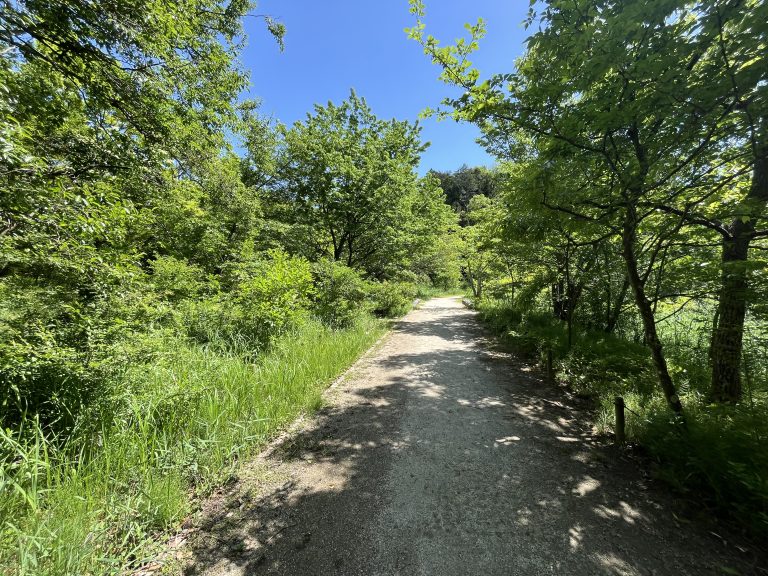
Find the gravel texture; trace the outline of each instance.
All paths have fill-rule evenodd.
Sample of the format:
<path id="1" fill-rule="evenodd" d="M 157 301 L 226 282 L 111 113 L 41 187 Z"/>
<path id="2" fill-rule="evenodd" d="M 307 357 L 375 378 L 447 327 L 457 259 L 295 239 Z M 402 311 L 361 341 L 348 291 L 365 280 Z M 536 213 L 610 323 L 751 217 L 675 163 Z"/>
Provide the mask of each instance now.
<path id="1" fill-rule="evenodd" d="M 411 312 L 326 395 L 327 405 L 316 416 L 303 420 L 247 468 L 241 479 L 208 501 L 186 548 L 184 575 L 437 575 L 688 575 L 764 573 L 755 551 L 731 543 L 701 522 L 681 519 L 678 504 L 647 479 L 633 462 L 594 437 L 587 412 L 559 388 L 544 384 L 537 370 L 495 349 L 473 315 L 457 298 L 438 298 Z"/>

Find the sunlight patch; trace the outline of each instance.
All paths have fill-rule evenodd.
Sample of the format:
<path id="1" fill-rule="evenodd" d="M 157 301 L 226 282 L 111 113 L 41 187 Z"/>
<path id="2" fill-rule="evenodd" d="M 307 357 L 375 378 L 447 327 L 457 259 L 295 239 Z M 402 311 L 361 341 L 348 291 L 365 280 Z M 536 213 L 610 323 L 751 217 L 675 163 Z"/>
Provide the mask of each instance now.
<path id="1" fill-rule="evenodd" d="M 575 526 L 569 529 L 569 544 L 571 552 L 576 552 L 580 547 L 582 542 L 583 536 L 583 530 L 579 524 L 576 524 Z"/>
<path id="2" fill-rule="evenodd" d="M 513 444 L 513 443 L 521 440 L 522 439 L 518 436 L 510 436 L 502 438 L 501 438 L 494 441 L 494 445 L 498 446 L 499 445 L 509 445 Z"/>
<path id="3" fill-rule="evenodd" d="M 599 488 L 601 484 L 599 481 L 589 476 L 585 476 L 572 490 L 572 493 L 582 497 Z"/>
<path id="4" fill-rule="evenodd" d="M 596 553 L 595 558 L 612 574 L 616 574 L 622 576 L 639 576 L 640 572 L 638 571 L 626 561 L 620 558 L 616 555 L 612 553 L 602 554 L 604 553 Z"/>

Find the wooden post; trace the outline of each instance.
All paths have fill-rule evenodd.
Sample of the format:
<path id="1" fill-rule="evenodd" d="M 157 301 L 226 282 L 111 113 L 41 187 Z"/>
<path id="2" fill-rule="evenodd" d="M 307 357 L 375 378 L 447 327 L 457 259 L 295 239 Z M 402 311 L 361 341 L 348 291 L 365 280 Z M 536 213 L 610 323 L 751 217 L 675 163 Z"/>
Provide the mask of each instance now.
<path id="1" fill-rule="evenodd" d="M 551 345 L 547 348 L 546 369 L 547 380 L 551 385 L 555 381 L 553 365 L 553 354 L 552 350 Z"/>
<path id="2" fill-rule="evenodd" d="M 615 397 L 615 442 L 619 447 L 625 443 L 625 405 L 622 397 Z"/>

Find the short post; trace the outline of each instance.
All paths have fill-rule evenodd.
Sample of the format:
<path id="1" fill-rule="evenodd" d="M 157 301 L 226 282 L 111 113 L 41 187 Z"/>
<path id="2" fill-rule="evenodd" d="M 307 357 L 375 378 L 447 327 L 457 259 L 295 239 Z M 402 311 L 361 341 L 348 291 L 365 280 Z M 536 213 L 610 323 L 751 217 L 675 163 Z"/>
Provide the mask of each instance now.
<path id="1" fill-rule="evenodd" d="M 551 345 L 547 348 L 546 367 L 546 371 L 547 379 L 550 384 L 554 383 L 555 379 L 554 377 L 553 358 L 553 354 Z"/>
<path id="2" fill-rule="evenodd" d="M 625 405 L 622 397 L 615 397 L 615 442 L 619 447 L 625 443 Z"/>

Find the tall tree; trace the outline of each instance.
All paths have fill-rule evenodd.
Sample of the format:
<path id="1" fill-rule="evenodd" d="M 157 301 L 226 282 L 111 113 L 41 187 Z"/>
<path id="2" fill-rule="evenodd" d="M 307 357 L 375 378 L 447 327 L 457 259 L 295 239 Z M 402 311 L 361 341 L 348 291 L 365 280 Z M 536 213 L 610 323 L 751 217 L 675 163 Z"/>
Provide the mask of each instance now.
<path id="1" fill-rule="evenodd" d="M 316 106 L 314 114 L 284 130 L 283 154 L 280 160 L 278 194 L 287 204 L 290 216 L 309 236 L 310 250 L 377 276 L 385 275 L 390 262 L 403 259 L 405 245 L 399 240 L 411 209 L 410 197 L 417 187 L 415 168 L 425 147 L 420 141 L 418 125 L 396 120 L 385 121 L 377 118 L 365 101 L 352 92 L 349 98 L 339 105 Z"/>
<path id="2" fill-rule="evenodd" d="M 496 185 L 496 177 L 492 171 L 483 167 L 471 167 L 464 165 L 454 172 L 431 171 L 439 180 L 446 197 L 446 202 L 461 214 L 468 210 L 470 201 L 474 196 L 481 195 L 488 197 L 495 195 Z"/>
<path id="3" fill-rule="evenodd" d="M 714 195 L 733 182 L 741 171 L 719 169 L 740 162 L 741 152 L 726 144 L 733 141 L 733 115 L 741 106 L 724 86 L 714 90 L 701 80 L 723 69 L 716 50 L 718 29 L 705 24 L 713 13 L 723 22 L 739 21 L 748 3 L 734 2 L 708 3 L 590 0 L 574 2 L 551 0 L 540 13 L 540 30 L 529 39 L 528 51 L 513 74 L 499 74 L 482 83 L 468 60 L 484 31 L 483 22 L 470 28 L 471 40 L 442 48 L 433 37 L 424 38 L 421 21 L 411 32 L 444 70 L 442 78 L 465 89 L 463 97 L 447 101 L 457 117 L 478 123 L 495 151 L 514 149 L 515 132 L 521 130 L 531 137 L 538 154 L 553 162 L 579 158 L 584 166 L 597 162 L 597 184 L 578 188 L 563 201 L 550 198 L 548 204 L 575 217 L 602 223 L 620 238 L 627 276 L 665 394 L 672 409 L 680 410 L 679 400 L 669 373 L 655 325 L 652 299 L 645 286 L 665 247 L 685 226 L 713 227 L 711 222 L 691 215 L 697 208 L 708 204 Z M 749 56 L 744 65 L 760 59 L 753 49 L 763 43 L 759 36 L 750 41 L 744 32 L 739 39 Z M 412 1 L 414 13 L 423 14 L 423 4 Z M 648 260 L 646 271 L 641 270 L 643 254 Z M 650 244 L 644 236 L 646 224 L 651 235 Z"/>

